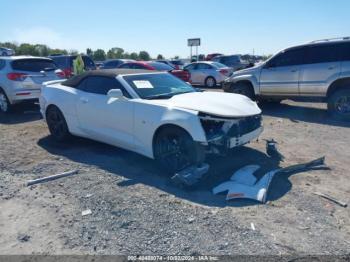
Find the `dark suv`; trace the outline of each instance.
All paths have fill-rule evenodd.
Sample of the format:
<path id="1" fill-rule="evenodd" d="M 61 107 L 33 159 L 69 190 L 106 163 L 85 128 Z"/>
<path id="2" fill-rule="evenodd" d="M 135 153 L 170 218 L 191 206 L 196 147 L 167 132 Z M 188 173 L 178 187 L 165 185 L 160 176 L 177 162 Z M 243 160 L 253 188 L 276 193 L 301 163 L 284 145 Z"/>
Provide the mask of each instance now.
<path id="1" fill-rule="evenodd" d="M 249 62 L 243 60 L 240 55 L 232 55 L 224 56 L 226 55 L 221 55 L 219 56 L 214 56 L 216 57 L 212 58 L 212 61 L 220 63 L 232 68 L 233 68 L 234 71 L 246 68 L 249 66 Z"/>
<path id="2" fill-rule="evenodd" d="M 73 74 L 73 62 L 77 57 L 77 55 L 52 55 L 48 57 L 53 60 L 57 66 L 59 68 L 63 71 L 66 78 L 70 78 Z M 87 71 L 92 70 L 96 70 L 96 66 L 93 60 L 89 57 L 83 54 L 82 58 L 84 62 L 86 72 Z"/>

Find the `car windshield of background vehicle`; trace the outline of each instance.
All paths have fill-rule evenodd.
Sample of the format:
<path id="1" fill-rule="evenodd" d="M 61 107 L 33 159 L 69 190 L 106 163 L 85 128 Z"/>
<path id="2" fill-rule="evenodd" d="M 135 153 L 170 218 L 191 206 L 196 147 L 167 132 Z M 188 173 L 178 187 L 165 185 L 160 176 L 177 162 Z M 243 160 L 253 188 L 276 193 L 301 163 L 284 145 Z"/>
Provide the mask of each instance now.
<path id="1" fill-rule="evenodd" d="M 169 71 L 174 70 L 174 67 L 172 67 L 166 64 L 159 62 L 149 62 L 151 63 L 147 63 L 151 66 L 155 68 L 155 70 L 164 71 Z"/>
<path id="2" fill-rule="evenodd" d="M 165 99 L 170 98 L 175 95 L 180 94 L 192 92 L 196 92 L 196 90 L 191 86 L 174 76 L 169 74 L 164 73 L 162 74 L 153 74 L 133 75 L 125 76 L 123 77 L 141 98 L 146 99 Z"/>
<path id="3" fill-rule="evenodd" d="M 57 67 L 55 63 L 51 60 L 47 59 L 19 59 L 21 60 L 16 60 L 12 62 L 12 68 L 15 70 L 26 71 L 33 72 L 48 71 L 52 71 L 57 69 Z"/>
<path id="4" fill-rule="evenodd" d="M 211 63 L 218 68 L 223 68 L 227 67 L 227 66 L 218 62 L 213 62 L 215 63 Z"/>

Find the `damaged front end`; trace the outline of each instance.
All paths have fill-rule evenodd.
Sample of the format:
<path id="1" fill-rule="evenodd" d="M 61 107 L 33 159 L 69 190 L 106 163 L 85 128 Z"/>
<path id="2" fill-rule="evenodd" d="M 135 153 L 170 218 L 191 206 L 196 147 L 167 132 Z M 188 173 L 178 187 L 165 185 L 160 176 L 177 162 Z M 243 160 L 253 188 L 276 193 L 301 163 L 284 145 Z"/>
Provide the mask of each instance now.
<path id="1" fill-rule="evenodd" d="M 251 116 L 234 118 L 230 118 L 215 116 L 203 113 L 199 113 L 199 117 L 203 128 L 205 132 L 208 145 L 207 144 L 208 153 L 221 154 L 225 155 L 229 149 L 246 144 L 255 139 L 260 135 L 263 130 L 262 123 L 262 118 L 261 114 Z"/>

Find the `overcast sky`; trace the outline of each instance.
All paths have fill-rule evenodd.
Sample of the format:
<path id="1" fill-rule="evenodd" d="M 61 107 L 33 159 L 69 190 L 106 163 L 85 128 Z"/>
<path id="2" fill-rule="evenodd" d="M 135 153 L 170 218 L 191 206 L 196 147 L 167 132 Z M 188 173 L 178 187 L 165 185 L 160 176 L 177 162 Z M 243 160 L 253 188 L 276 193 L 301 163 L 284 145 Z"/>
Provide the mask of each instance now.
<path id="1" fill-rule="evenodd" d="M 317 39 L 350 35 L 350 0 L 280 0 L 178 0 L 174 1 L 160 0 L 100 0 L 96 1 L 70 0 L 53 1 L 49 0 L 1 0 L 0 31 L 0 42 L 7 41 L 38 43 L 46 44 L 53 48 L 75 49 L 84 53 L 87 47 L 94 49 L 101 48 L 107 50 L 112 47 L 121 47 L 128 52 L 148 51 L 153 57 L 158 54 L 162 54 L 169 58 L 178 55 L 184 57 L 190 56 L 186 38 L 199 37 L 203 40 L 199 52 L 205 54 L 215 52 L 219 52 L 227 54 L 244 53 L 252 53 L 254 48 L 256 54 L 271 54 L 285 47 Z"/>

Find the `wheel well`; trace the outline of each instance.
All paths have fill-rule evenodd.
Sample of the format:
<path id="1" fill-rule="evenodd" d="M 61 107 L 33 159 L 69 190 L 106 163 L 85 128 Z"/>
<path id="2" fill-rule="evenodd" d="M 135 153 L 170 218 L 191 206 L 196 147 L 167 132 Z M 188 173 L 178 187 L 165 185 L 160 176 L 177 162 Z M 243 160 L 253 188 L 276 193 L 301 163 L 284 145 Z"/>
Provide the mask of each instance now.
<path id="1" fill-rule="evenodd" d="M 11 100 L 10 102 L 8 95 L 6 93 L 5 89 L 3 89 L 0 85 L 0 91 L 2 91 L 5 95 L 9 103 L 11 104 Z"/>
<path id="2" fill-rule="evenodd" d="M 204 81 L 206 84 L 206 81 L 210 78 L 214 79 L 215 83 L 216 82 L 216 78 L 212 76 L 207 76 Z"/>
<path id="3" fill-rule="evenodd" d="M 169 128 L 169 129 L 174 128 L 183 130 L 185 132 L 193 139 L 193 138 L 186 129 L 183 128 L 177 125 L 173 124 L 165 124 L 157 128 L 153 136 L 152 143 L 152 149 L 154 149 L 155 142 L 156 138 L 159 134 L 162 131 Z"/>
<path id="4" fill-rule="evenodd" d="M 248 80 L 241 80 L 232 84 L 234 85 L 241 84 L 247 86 L 252 92 L 254 98 L 256 96 L 254 87 L 252 83 Z"/>
<path id="5" fill-rule="evenodd" d="M 350 88 L 350 78 L 342 78 L 344 79 L 339 79 L 332 83 L 329 87 L 327 91 L 327 97 L 330 97 L 335 91 L 346 88 Z"/>
<path id="6" fill-rule="evenodd" d="M 55 107 L 59 109 L 56 105 L 52 104 L 50 104 L 50 105 L 46 107 L 45 113 L 45 117 L 47 117 L 47 113 L 50 108 L 54 108 Z"/>

